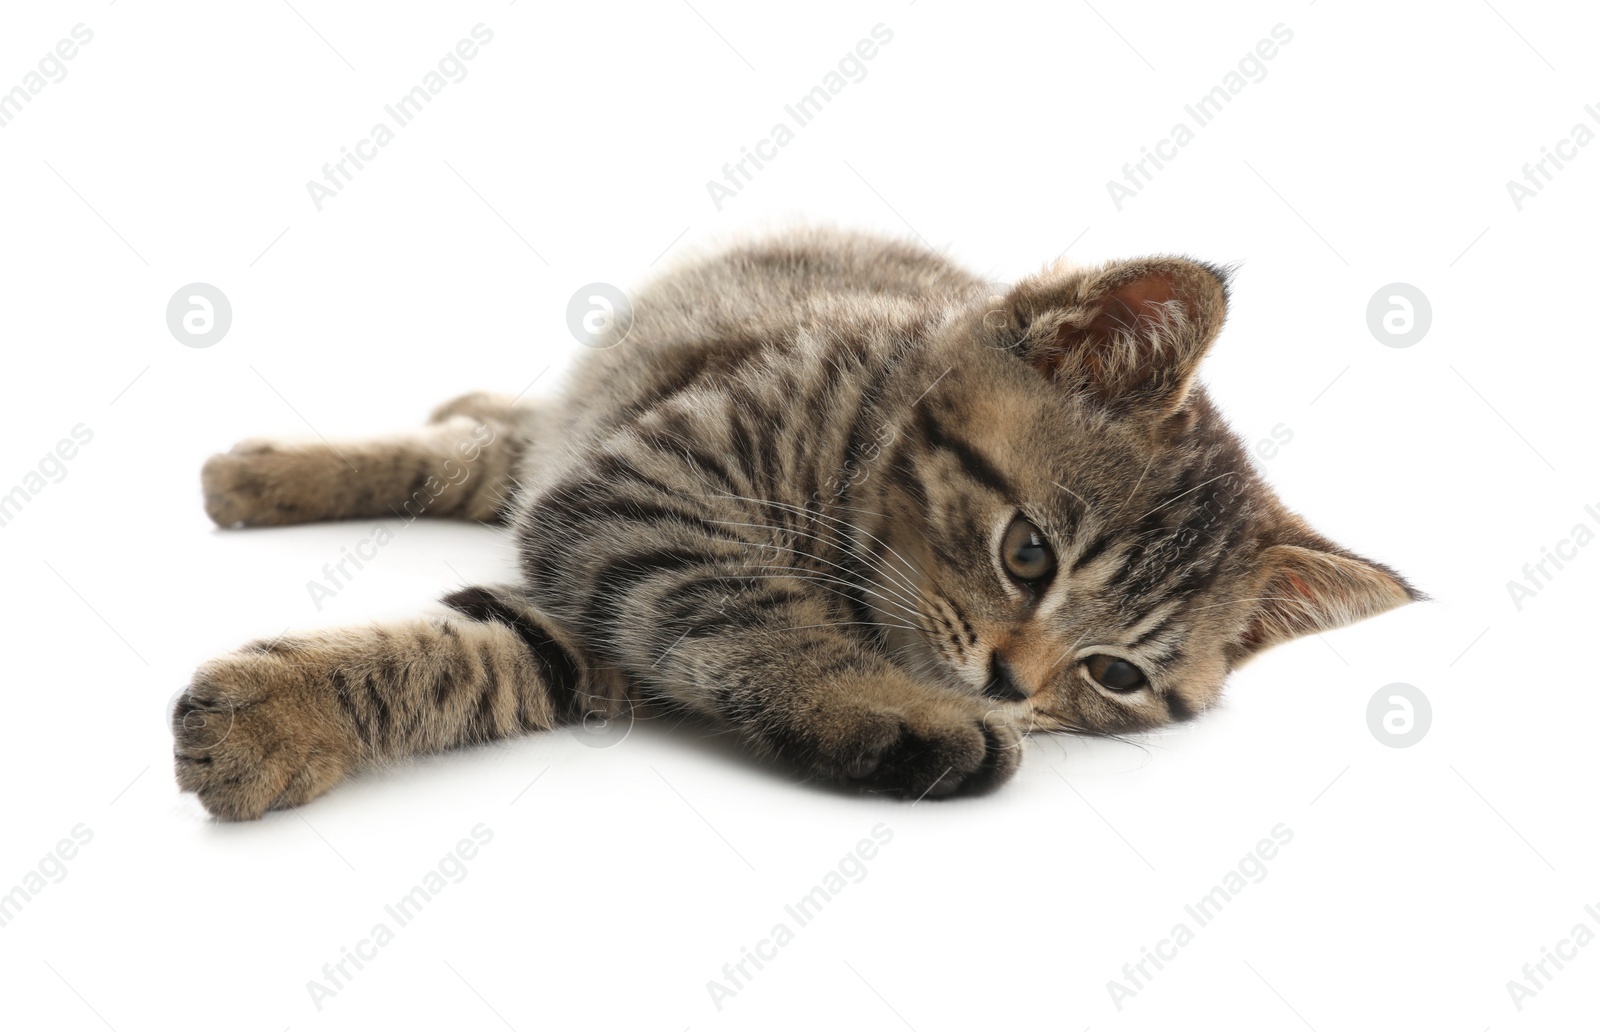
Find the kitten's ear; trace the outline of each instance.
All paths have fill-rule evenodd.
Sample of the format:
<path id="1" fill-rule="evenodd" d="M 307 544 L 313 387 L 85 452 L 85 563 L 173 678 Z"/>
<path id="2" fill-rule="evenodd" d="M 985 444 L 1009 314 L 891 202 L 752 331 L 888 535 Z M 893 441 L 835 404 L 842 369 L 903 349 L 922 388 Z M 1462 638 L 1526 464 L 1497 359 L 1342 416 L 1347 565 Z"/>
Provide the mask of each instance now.
<path id="1" fill-rule="evenodd" d="M 1181 258 L 1152 258 L 1111 264 L 1087 271 L 1052 271 L 1019 284 L 1008 297 L 1008 326 L 999 328 L 1016 334 L 1010 346 L 1042 373 L 1066 390 L 1087 394 L 1115 407 L 1139 408 L 1157 416 L 1171 415 L 1183 406 L 1199 362 L 1223 325 L 1227 299 L 1223 271 Z"/>
<path id="2" fill-rule="evenodd" d="M 1236 661 L 1271 646 L 1306 635 L 1342 627 L 1425 597 L 1391 569 L 1329 545 L 1276 544 L 1263 549 L 1260 558 L 1262 569 L 1254 596 L 1258 606 L 1235 643 Z"/>

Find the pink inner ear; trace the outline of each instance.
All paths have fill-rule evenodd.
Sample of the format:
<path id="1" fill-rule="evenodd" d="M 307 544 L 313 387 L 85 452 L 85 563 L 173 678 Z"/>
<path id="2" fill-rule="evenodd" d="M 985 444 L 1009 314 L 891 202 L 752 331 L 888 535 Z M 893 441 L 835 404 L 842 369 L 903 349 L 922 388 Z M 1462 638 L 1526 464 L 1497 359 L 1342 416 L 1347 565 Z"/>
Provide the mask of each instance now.
<path id="1" fill-rule="evenodd" d="M 1159 311 L 1150 306 L 1161 306 L 1179 297 L 1171 281 L 1161 276 L 1147 276 L 1132 281 L 1113 290 L 1108 297 L 1105 307 L 1089 327 L 1091 333 L 1103 335 L 1135 328 L 1136 321 L 1143 319 L 1147 326 L 1158 317 Z"/>
<path id="2" fill-rule="evenodd" d="M 1306 634 L 1335 629 L 1391 609 L 1421 597 L 1389 570 L 1356 556 L 1323 550 L 1332 546 L 1309 543 L 1303 546 L 1275 544 L 1264 551 L 1261 561 L 1269 573 L 1260 592 L 1261 605 L 1239 637 L 1238 646 L 1246 653 Z"/>
<path id="3" fill-rule="evenodd" d="M 1271 588 L 1287 597 L 1295 596 L 1305 604 L 1284 607 L 1279 610 L 1279 618 L 1285 626 L 1296 629 L 1297 634 L 1328 628 L 1328 613 L 1341 605 L 1340 585 L 1329 582 L 1320 582 L 1315 588 L 1299 573 L 1291 569 L 1282 569 L 1272 581 Z"/>
<path id="4" fill-rule="evenodd" d="M 1027 356 L 1037 369 L 1067 390 L 1095 396 L 1128 408 L 1139 406 L 1152 413 L 1152 433 L 1167 434 L 1173 427 L 1165 419 L 1177 413 L 1185 403 L 1195 367 L 1219 327 L 1225 300 L 1221 282 L 1203 268 L 1175 259 L 1152 259 L 1147 262 L 1103 269 L 1079 286 L 1077 297 L 1069 302 L 1050 340 L 1033 343 Z"/>
<path id="5" fill-rule="evenodd" d="M 1152 303 L 1163 304 L 1176 298 L 1177 292 L 1169 280 L 1159 276 L 1150 276 L 1135 280 L 1113 291 L 1113 296 L 1132 307 Z"/>
<path id="6" fill-rule="evenodd" d="M 1296 574 L 1290 572 L 1283 575 L 1292 589 L 1303 598 L 1310 601 L 1316 601 L 1316 597 L 1309 586 Z"/>
<path id="7" fill-rule="evenodd" d="M 1053 374 L 1065 361 L 1069 352 L 1076 354 L 1076 361 L 1089 380 L 1099 382 L 1107 377 L 1107 365 L 1131 365 L 1126 357 L 1120 364 L 1113 357 L 1113 342 L 1118 335 L 1130 332 L 1147 333 L 1158 320 L 1160 312 L 1150 306 L 1163 305 L 1179 296 L 1170 279 L 1161 276 L 1149 275 L 1133 280 L 1110 291 L 1100 303 L 1100 312 L 1084 327 L 1062 329 L 1049 347 L 1036 358 L 1035 363 L 1044 373 Z"/>

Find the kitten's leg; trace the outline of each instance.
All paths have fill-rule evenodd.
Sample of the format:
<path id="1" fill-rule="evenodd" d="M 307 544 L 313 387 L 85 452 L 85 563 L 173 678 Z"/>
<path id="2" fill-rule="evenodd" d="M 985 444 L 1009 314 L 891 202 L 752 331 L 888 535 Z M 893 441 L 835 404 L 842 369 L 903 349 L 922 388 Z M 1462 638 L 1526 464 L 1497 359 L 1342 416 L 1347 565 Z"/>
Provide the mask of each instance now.
<path id="1" fill-rule="evenodd" d="M 247 440 L 207 461 L 201 473 L 207 514 L 222 527 L 281 525 L 333 519 L 425 515 L 491 521 L 501 518 L 509 497 L 512 470 L 525 442 L 528 409 L 514 409 L 509 399 L 480 393 L 457 399 L 437 409 L 428 425 L 410 432 L 334 445 L 318 441 L 299 443 Z"/>
<path id="2" fill-rule="evenodd" d="M 1021 739 L 1010 708 L 985 699 L 919 682 L 852 633 L 835 595 L 818 591 L 815 580 L 769 576 L 748 580 L 730 605 L 727 585 L 741 580 L 724 576 L 685 580 L 667 570 L 646 580 L 624 605 L 618 624 L 640 630 L 621 644 L 631 673 L 682 705 L 725 723 L 761 752 L 777 756 L 823 779 L 916 798 L 983 790 L 1008 780 L 1018 766 Z"/>
<path id="3" fill-rule="evenodd" d="M 269 809 L 299 805 L 323 793 L 351 773 L 403 757 L 552 728 L 592 711 L 614 716 L 622 708 L 620 682 L 597 671 L 566 633 L 528 604 L 515 588 L 470 588 L 446 597 L 450 613 L 407 622 L 313 633 L 253 644 L 201 666 L 172 714 L 176 776 L 182 789 L 196 792 L 210 813 L 225 819 L 254 819 Z"/>
<path id="4" fill-rule="evenodd" d="M 824 779 L 915 799 L 985 791 L 1010 779 L 1020 762 L 1021 740 L 1010 714 L 992 702 L 925 686 L 890 664 L 808 662 L 822 643 L 800 643 L 775 655 L 771 639 L 758 645 L 753 640 L 739 665 L 745 675 L 719 700 L 747 739 L 761 750 L 784 759 Z"/>

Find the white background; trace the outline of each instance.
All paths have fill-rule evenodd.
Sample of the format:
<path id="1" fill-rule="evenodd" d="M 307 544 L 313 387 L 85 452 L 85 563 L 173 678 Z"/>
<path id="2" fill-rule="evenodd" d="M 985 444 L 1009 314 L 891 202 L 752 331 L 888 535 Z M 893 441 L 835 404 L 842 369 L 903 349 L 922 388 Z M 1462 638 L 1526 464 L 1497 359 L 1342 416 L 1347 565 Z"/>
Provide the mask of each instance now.
<path id="1" fill-rule="evenodd" d="M 1585 548 L 1518 610 L 1506 585 L 1583 523 L 1600 531 L 1594 424 L 1593 236 L 1600 146 L 1587 146 L 1518 210 L 1505 187 L 1600 104 L 1593 12 L 1557 3 L 1131 3 L 603 4 L 84 3 L 8 5 L 0 38 L 0 89 L 13 86 L 79 22 L 95 37 L 0 133 L 4 389 L 0 492 L 11 490 L 80 422 L 94 438 L 0 533 L 7 616 L 0 891 L 20 882 L 79 823 L 94 837 L 0 933 L 0 1018 L 9 1028 L 228 1029 L 340 1028 L 891 1029 L 1572 1029 L 1600 1003 L 1600 943 L 1586 947 L 1518 1010 L 1506 985 L 1581 922 L 1600 934 L 1600 839 L 1594 828 L 1596 677 L 1590 656 L 1600 547 Z M 576 351 L 563 316 L 573 291 L 595 280 L 634 286 L 687 249 L 797 217 L 918 236 L 998 281 L 1028 273 L 1064 251 L 1085 262 L 1167 251 L 1240 264 L 1230 322 L 1202 375 L 1247 439 L 1294 435 L 1265 466 L 1286 499 L 1335 540 L 1400 568 L 1437 601 L 1274 651 L 1233 678 L 1225 706 L 1182 730 L 1128 743 L 1034 739 L 1018 778 L 994 797 L 912 806 L 809 788 L 686 729 L 639 727 L 617 747 L 594 750 L 567 732 L 419 762 L 250 825 L 218 826 L 173 786 L 164 706 L 201 660 L 256 636 L 416 612 L 449 588 L 511 574 L 509 542 L 478 526 L 417 522 L 319 611 L 306 588 L 370 523 L 220 533 L 203 516 L 197 474 L 204 457 L 247 435 L 320 433 L 334 439 L 416 425 L 435 403 L 474 388 L 551 390 Z M 320 212 L 305 189 L 481 21 L 494 42 Z M 494 841 L 320 1011 L 306 988 L 479 822 Z M 705 189 L 881 21 L 894 40 L 719 212 Z M 706 988 L 881 821 L 894 840 L 719 1011 Z M 1281 22 L 1294 37 L 1120 212 L 1105 188 Z M 1107 988 L 1279 823 L 1294 840 L 1120 1010 Z M 233 327 L 213 348 L 182 347 L 164 324 L 168 298 L 199 280 L 231 298 Z M 1394 681 L 1416 685 L 1432 703 L 1433 725 L 1419 745 L 1392 749 L 1368 731 L 1368 699 Z M 1384 347 L 1366 327 L 1368 299 L 1394 281 L 1426 293 L 1433 325 L 1415 347 Z"/>

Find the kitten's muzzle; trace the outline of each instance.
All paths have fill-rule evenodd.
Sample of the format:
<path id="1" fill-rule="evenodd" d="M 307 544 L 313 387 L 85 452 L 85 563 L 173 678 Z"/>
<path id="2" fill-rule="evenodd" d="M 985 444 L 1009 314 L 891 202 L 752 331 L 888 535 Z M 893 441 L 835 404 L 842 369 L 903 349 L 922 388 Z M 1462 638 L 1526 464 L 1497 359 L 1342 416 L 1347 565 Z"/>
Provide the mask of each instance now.
<path id="1" fill-rule="evenodd" d="M 989 666 L 989 677 L 982 690 L 983 696 L 1000 701 L 1011 702 L 1027 701 L 1029 694 L 1016 679 L 1010 667 L 996 650 L 991 655 Z"/>

